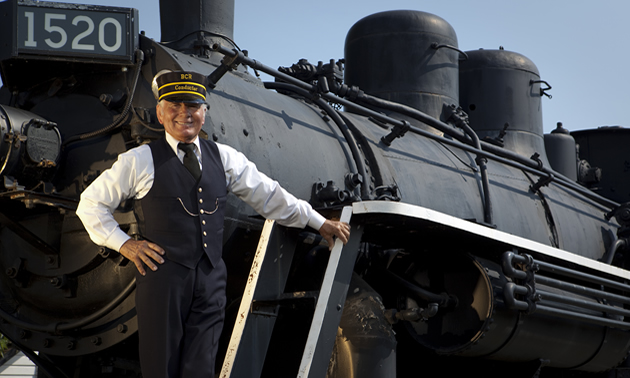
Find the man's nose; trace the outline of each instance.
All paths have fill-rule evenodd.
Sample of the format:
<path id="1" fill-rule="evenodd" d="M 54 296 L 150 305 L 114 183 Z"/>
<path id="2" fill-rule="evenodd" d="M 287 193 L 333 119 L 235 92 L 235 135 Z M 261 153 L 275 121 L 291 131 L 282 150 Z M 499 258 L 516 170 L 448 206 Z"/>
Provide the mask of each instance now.
<path id="1" fill-rule="evenodd" d="M 183 113 L 189 116 L 193 113 L 192 112 L 190 108 L 184 103 L 180 103 L 179 108 L 179 113 Z"/>

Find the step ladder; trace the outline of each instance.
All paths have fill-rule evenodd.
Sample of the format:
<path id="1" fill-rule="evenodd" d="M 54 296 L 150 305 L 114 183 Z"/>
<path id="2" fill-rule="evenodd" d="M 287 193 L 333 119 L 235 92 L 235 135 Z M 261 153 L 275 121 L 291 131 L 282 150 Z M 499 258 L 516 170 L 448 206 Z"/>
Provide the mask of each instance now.
<path id="1" fill-rule="evenodd" d="M 261 376 L 266 355 L 273 332 L 277 311 L 282 301 L 296 296 L 292 293 L 285 293 L 285 286 L 298 240 L 296 232 L 267 220 L 264 226 L 253 262 L 219 378 L 257 378 Z M 338 239 L 331 252 L 321 287 L 316 295 L 317 299 L 314 313 L 297 375 L 300 378 L 324 378 L 329 364 L 348 288 L 351 278 L 363 230 L 360 226 L 351 224 L 352 207 L 344 207 L 340 220 L 351 225 L 350 239 L 345 246 Z M 265 311 L 254 311 L 255 305 L 260 302 L 273 304 Z"/>

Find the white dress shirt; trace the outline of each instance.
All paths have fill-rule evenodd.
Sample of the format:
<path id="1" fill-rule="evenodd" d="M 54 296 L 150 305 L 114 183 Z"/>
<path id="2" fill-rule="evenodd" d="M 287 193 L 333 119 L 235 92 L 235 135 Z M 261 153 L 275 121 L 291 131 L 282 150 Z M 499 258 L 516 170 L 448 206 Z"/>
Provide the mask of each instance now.
<path id="1" fill-rule="evenodd" d="M 142 199 L 152 187 L 154 176 L 154 168 L 151 150 L 147 144 L 121 154 L 111 168 L 105 171 L 83 191 L 76 213 L 83 223 L 90 237 L 95 243 L 117 251 L 131 237 L 121 230 L 112 214 L 123 200 L 134 198 Z M 217 143 L 218 148 L 225 172 L 227 190 L 235 195 L 254 208 L 260 215 L 286 226 L 302 228 L 308 225 L 318 231 L 326 219 L 313 209 L 308 202 L 296 198 L 281 187 L 278 183 L 257 170 L 256 166 L 241 153 L 229 146 Z M 165 132 L 167 142 L 182 162 L 185 153 L 177 148 L 178 141 Z M 200 153 L 199 138 L 194 141 L 196 153 L 203 171 L 203 158 Z"/>

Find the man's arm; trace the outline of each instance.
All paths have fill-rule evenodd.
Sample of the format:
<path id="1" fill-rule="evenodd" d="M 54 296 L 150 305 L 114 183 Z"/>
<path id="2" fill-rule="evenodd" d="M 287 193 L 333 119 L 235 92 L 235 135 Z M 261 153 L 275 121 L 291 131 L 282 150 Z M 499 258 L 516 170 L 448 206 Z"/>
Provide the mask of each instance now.
<path id="1" fill-rule="evenodd" d="M 163 262 L 161 255 L 165 253 L 160 247 L 152 243 L 134 240 L 121 230 L 114 218 L 113 213 L 123 200 L 146 194 L 153 182 L 153 167 L 151 153 L 147 145 L 120 155 L 118 159 L 111 168 L 105 171 L 83 191 L 76 213 L 83 223 L 86 230 L 94 243 L 119 252 L 135 264 L 141 274 L 145 274 L 143 262 L 152 269 L 156 271 L 157 267 L 152 261 Z"/>
<path id="2" fill-rule="evenodd" d="M 267 218 L 276 220 L 279 224 L 292 227 L 303 228 L 308 225 L 319 231 L 332 249 L 334 242 L 334 237 L 338 237 L 344 244 L 348 241 L 350 229 L 348 224 L 337 221 L 327 220 L 316 211 L 305 201 L 298 199 L 286 191 L 275 181 L 257 170 L 256 166 L 241 153 L 226 145 L 217 144 L 225 170 L 228 189 L 255 209 L 258 213 Z"/>

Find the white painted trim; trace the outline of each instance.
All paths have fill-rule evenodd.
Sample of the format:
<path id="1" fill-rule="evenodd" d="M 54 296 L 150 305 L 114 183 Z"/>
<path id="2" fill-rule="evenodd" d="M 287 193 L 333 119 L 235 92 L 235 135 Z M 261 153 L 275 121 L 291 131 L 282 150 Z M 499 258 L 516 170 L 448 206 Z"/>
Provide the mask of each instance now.
<path id="1" fill-rule="evenodd" d="M 332 288 L 344 244 L 338 238 L 331 252 L 319 295 L 302 359 L 297 377 L 302 378 L 308 377 L 310 369 L 325 315 Z M 343 209 L 340 221 L 345 222 L 349 224 L 352 214 L 352 208 L 348 206 Z"/>
<path id="2" fill-rule="evenodd" d="M 220 378 L 226 378 L 230 377 L 234 363 L 245 327 L 248 316 L 252 303 L 258 280 L 267 249 L 274 223 L 274 220 L 266 220 L 260 237 L 258 246 L 253 260 L 251 269 L 238 312 L 236 322 L 234 326 L 220 375 Z"/>
<path id="3" fill-rule="evenodd" d="M 630 280 L 630 271 L 596 261 L 571 252 L 559 249 L 534 241 L 525 238 L 487 227 L 430 209 L 405 203 L 386 201 L 353 202 L 353 214 L 357 215 L 366 214 L 391 214 L 425 220 L 467 232 L 482 236 L 521 248 L 590 268 L 611 275 Z"/>
<path id="4" fill-rule="evenodd" d="M 37 368 L 35 364 L 27 357 L 21 352 L 18 352 L 17 354 L 0 367 L 0 377 L 5 378 L 26 378 L 24 377 L 35 378 L 37 375 Z"/>

